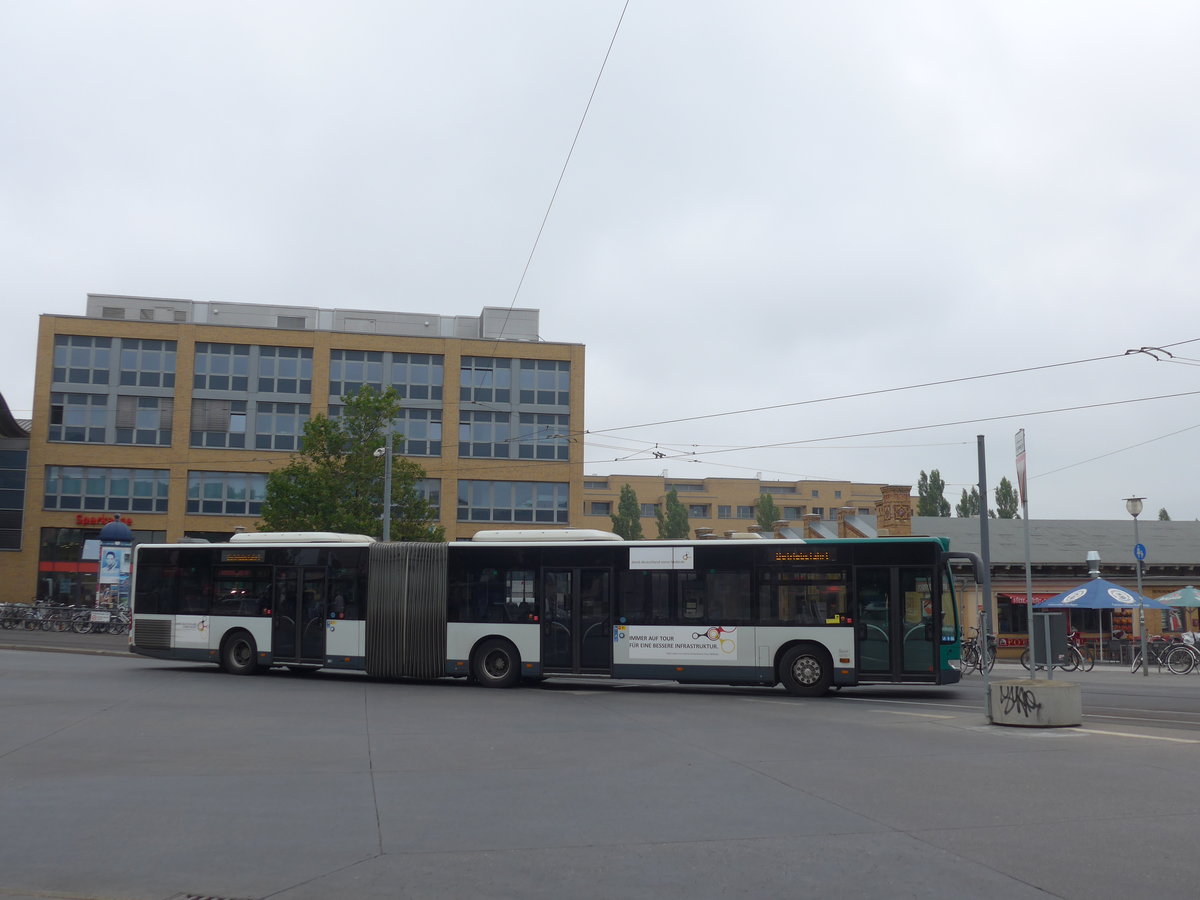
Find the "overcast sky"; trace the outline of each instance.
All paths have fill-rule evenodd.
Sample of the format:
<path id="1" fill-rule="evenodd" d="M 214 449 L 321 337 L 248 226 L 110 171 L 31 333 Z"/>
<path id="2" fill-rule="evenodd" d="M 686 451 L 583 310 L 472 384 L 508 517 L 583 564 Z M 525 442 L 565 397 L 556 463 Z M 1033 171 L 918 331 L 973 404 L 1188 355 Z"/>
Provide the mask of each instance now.
<path id="1" fill-rule="evenodd" d="M 952 505 L 978 477 L 976 435 L 986 436 L 989 486 L 1015 476 L 1013 433 L 1027 430 L 1031 518 L 1126 518 L 1123 497 L 1145 495 L 1149 520 L 1164 506 L 1175 520 L 1200 518 L 1200 481 L 1193 465 L 1200 440 L 1200 252 L 1200 120 L 1195 111 L 1200 75 L 1200 6 L 1193 2 L 700 2 L 677 0 L 499 2 L 76 2 L 0 2 L 0 252 L 7 348 L 0 389 L 18 418 L 31 415 L 38 313 L 83 315 L 87 292 L 469 315 L 487 306 L 540 308 L 543 339 L 587 344 L 586 472 L 850 479 L 916 485 L 921 470 L 940 469 Z M 517 287 L 611 41 L 613 46 L 525 281 Z M 1026 372 L 897 392 L 890 389 L 1029 368 Z M 1159 359 L 1125 350 L 1164 347 Z"/>

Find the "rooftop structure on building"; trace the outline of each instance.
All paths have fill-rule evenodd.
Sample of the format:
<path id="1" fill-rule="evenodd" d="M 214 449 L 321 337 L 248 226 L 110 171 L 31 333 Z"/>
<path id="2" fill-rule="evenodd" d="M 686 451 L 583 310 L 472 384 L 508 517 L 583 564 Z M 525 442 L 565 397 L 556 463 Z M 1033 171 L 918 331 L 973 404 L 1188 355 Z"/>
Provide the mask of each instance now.
<path id="1" fill-rule="evenodd" d="M 112 320 L 338 332 L 399 336 L 522 341 L 539 341 L 539 310 L 526 308 L 484 307 L 479 316 L 446 316 L 438 314 L 190 300 L 103 294 L 88 294 L 86 317 Z"/>

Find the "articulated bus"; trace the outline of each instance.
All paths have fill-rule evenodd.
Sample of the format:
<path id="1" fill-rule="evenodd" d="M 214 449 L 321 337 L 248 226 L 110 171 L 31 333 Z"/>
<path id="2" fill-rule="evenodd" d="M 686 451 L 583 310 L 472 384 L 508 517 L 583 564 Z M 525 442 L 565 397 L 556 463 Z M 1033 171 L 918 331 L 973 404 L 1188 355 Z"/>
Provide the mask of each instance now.
<path id="1" fill-rule="evenodd" d="M 669 680 L 682 683 L 783 686 L 793 695 L 816 696 L 836 687 L 870 684 L 948 684 L 958 681 L 959 631 L 950 562 L 969 560 L 978 578 L 978 559 L 934 538 L 802 541 L 759 537 L 693 541 L 626 541 L 612 534 L 584 529 L 481 531 L 473 540 L 447 543 L 377 542 L 365 536 L 327 533 L 243 533 L 222 544 L 140 545 L 134 549 L 132 652 L 156 658 L 215 662 L 232 674 L 250 674 L 278 665 L 301 671 L 320 668 L 361 670 L 380 678 L 464 677 L 493 688 L 559 676 Z"/>

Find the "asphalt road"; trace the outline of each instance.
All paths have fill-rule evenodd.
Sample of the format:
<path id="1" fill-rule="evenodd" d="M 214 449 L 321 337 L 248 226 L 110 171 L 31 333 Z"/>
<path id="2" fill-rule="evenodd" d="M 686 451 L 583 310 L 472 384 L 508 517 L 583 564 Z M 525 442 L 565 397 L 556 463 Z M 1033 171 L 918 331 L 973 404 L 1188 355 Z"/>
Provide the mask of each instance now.
<path id="1" fill-rule="evenodd" d="M 1081 729 L 1011 729 L 986 724 L 979 687 L 852 689 L 825 699 L 796 700 L 781 691 L 553 681 L 545 686 L 494 692 L 455 682 L 385 684 L 351 672 L 233 678 L 211 667 L 86 652 L 0 652 L 0 897 L 166 900 L 170 898 L 621 897 L 639 898 L 778 897 L 821 893 L 846 897 L 1070 898 L 1195 897 L 1192 860 L 1200 821 L 1200 729 L 1184 723 L 1200 678 L 1154 677 L 1134 686 L 1128 672 L 1095 672 L 1090 704 L 1116 710 L 1117 722 L 1089 713 Z M 1136 720 L 1147 699 L 1172 708 L 1167 722 Z M 74 635 L 75 649 L 99 646 Z"/>
<path id="2" fill-rule="evenodd" d="M 1080 683 L 1086 724 L 1095 727 L 1118 724 L 1143 725 L 1171 729 L 1200 730 L 1200 669 L 1188 676 L 1177 676 L 1153 668 L 1149 676 L 1130 673 L 1128 666 L 1100 665 L 1088 673 L 1055 671 L 1055 678 Z M 855 688 L 836 695 L 837 699 L 917 704 L 922 706 L 939 705 L 951 710 L 984 710 L 983 682 L 979 674 L 967 675 L 959 685 L 940 688 L 933 692 L 917 688 Z M 52 649 L 67 652 L 84 652 L 128 656 L 128 636 L 10 630 L 0 632 L 0 649 Z M 1029 678 L 1028 673 L 1016 663 L 997 663 L 990 677 L 991 681 Z M 762 688 L 746 688 L 741 691 L 748 696 L 762 695 Z M 622 683 L 622 688 L 636 688 L 638 683 Z M 672 683 L 666 683 L 673 690 L 686 690 Z M 716 688 L 728 694 L 739 689 Z M 605 682 L 594 682 L 602 690 Z"/>

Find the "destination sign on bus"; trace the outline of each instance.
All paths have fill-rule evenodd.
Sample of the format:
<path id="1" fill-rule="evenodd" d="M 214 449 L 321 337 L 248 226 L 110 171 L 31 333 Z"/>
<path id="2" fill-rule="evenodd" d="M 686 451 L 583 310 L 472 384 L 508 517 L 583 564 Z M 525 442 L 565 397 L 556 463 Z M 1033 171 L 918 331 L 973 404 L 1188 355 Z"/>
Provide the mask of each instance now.
<path id="1" fill-rule="evenodd" d="M 835 561 L 835 555 L 831 549 L 815 549 L 791 549 L 784 551 L 777 551 L 774 555 L 775 562 L 830 562 Z"/>
<path id="2" fill-rule="evenodd" d="M 261 562 L 265 561 L 265 552 L 262 550 L 243 550 L 239 549 L 222 551 L 221 560 L 224 562 L 237 562 L 241 563 L 250 562 Z"/>

